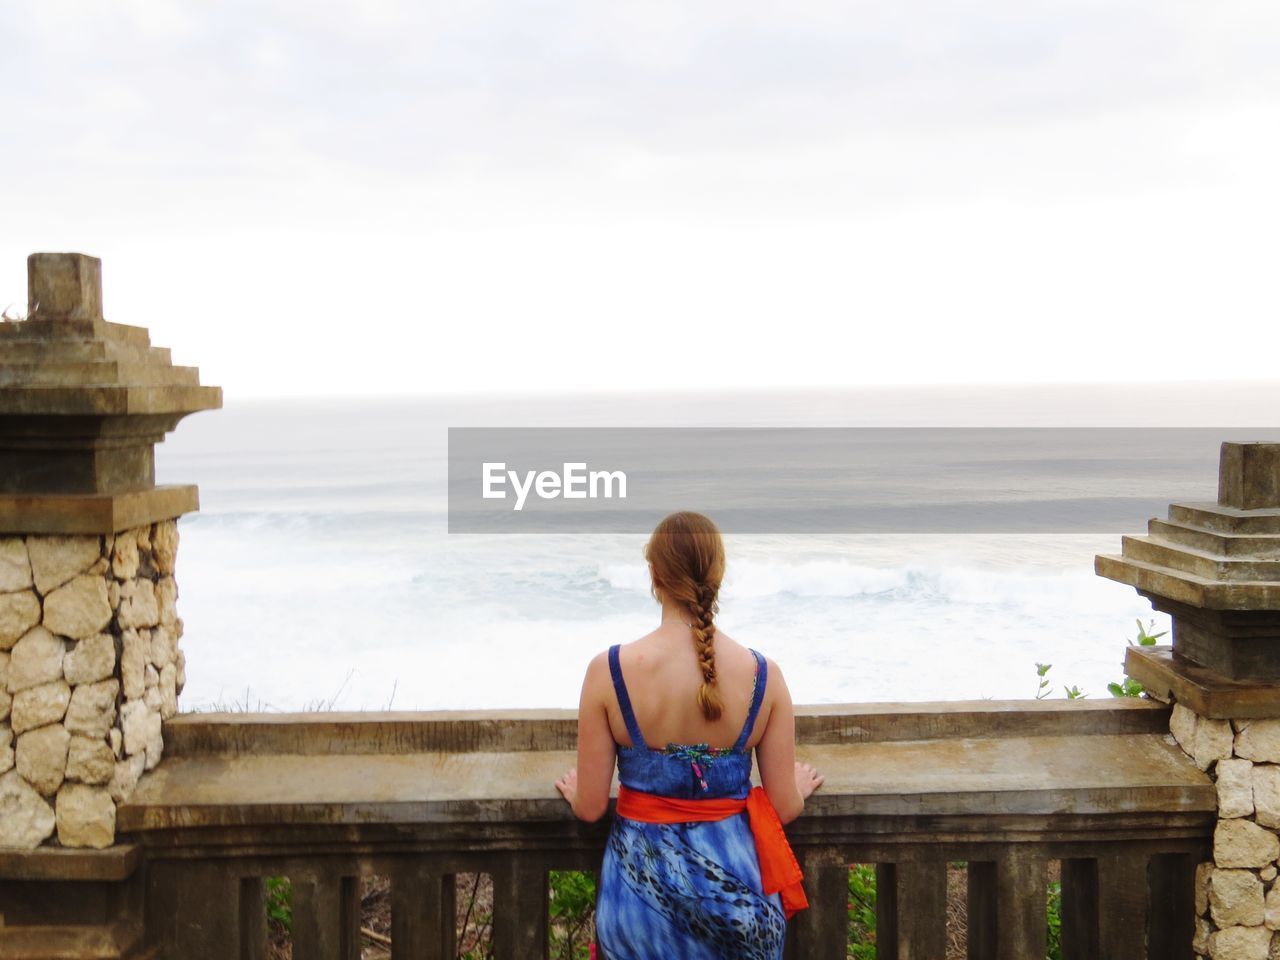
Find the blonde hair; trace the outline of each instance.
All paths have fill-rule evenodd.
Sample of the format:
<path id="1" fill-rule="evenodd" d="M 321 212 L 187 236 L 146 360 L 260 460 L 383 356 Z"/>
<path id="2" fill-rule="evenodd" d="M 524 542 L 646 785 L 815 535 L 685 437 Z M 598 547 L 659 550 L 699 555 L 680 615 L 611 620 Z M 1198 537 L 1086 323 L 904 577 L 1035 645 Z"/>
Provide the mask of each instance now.
<path id="1" fill-rule="evenodd" d="M 725 554 L 723 540 L 717 526 L 708 518 L 695 512 L 677 512 L 666 517 L 655 528 L 643 550 L 650 567 L 654 592 L 682 605 L 688 611 L 703 680 L 696 699 L 706 719 L 714 722 L 722 716 L 723 705 L 716 681 L 714 641 L 716 629 L 713 619 L 718 611 L 718 594 L 725 571 Z"/>

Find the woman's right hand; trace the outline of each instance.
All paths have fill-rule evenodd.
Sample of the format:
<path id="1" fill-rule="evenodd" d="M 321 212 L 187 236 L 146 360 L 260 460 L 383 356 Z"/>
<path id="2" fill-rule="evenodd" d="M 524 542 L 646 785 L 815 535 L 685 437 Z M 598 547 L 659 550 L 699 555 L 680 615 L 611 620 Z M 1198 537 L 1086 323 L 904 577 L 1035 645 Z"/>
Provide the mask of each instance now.
<path id="1" fill-rule="evenodd" d="M 825 778 L 811 765 L 796 761 L 795 766 L 795 780 L 797 789 L 802 799 L 806 799 L 823 784 Z"/>

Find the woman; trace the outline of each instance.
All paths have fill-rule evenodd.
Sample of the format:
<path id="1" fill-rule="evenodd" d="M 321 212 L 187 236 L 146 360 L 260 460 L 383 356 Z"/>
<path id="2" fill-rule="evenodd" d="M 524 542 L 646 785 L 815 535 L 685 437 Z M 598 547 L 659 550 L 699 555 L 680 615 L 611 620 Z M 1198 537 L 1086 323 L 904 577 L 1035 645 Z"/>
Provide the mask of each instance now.
<path id="1" fill-rule="evenodd" d="M 801 814 L 805 800 L 824 780 L 812 767 L 794 760 L 794 714 L 789 692 L 777 665 L 719 632 L 713 622 L 725 566 L 723 541 L 714 523 L 700 514 L 684 512 L 670 515 L 656 527 L 645 548 L 654 595 L 663 608 L 659 628 L 632 643 L 611 648 L 588 665 L 580 702 L 577 765 L 555 783 L 579 819 L 595 822 L 607 811 L 615 756 L 621 783 L 615 819 L 604 856 L 596 916 L 597 932 L 607 960 L 749 958 L 776 960 L 782 955 L 786 916 L 805 905 L 798 870 L 780 826 Z M 750 789 L 753 749 L 764 789 Z"/>

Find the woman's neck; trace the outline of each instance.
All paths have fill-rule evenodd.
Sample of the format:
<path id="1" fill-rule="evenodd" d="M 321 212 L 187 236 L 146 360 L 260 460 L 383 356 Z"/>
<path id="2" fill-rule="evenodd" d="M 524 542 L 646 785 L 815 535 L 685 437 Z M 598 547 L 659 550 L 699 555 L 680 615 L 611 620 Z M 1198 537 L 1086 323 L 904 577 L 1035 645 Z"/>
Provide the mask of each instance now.
<path id="1" fill-rule="evenodd" d="M 687 627 L 691 626 L 689 615 L 683 607 L 677 604 L 668 602 L 662 603 L 661 618 L 661 625 L 674 624 L 679 624 Z"/>

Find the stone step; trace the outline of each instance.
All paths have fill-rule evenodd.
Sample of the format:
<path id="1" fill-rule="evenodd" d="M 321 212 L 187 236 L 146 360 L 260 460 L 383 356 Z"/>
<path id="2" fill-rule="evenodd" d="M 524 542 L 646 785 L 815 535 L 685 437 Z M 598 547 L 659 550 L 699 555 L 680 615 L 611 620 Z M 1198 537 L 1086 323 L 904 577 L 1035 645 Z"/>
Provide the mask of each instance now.
<path id="1" fill-rule="evenodd" d="M 221 389 L 213 386 L 178 384 L 114 384 L 110 385 L 24 385 L 10 386 L 0 390 L 0 415 L 83 416 L 95 417 L 129 415 L 187 413 L 220 407 L 222 403 Z"/>
<path id="2" fill-rule="evenodd" d="M 1152 537 L 1127 535 L 1122 537 L 1122 554 L 1127 558 L 1192 574 L 1210 580 L 1233 582 L 1280 581 L 1280 561 L 1229 558 L 1187 546 Z"/>
<path id="3" fill-rule="evenodd" d="M 1148 522 L 1148 531 L 1151 536 L 1222 557 L 1241 558 L 1280 559 L 1280 535 L 1262 535 L 1218 532 L 1168 520 L 1153 519 Z"/>
<path id="4" fill-rule="evenodd" d="M 91 339 L 116 341 L 142 346 L 150 345 L 149 333 L 146 328 L 100 320 L 44 319 L 30 319 L 21 321 L 0 322 L 0 343 L 65 339 L 76 340 Z"/>
<path id="5" fill-rule="evenodd" d="M 25 534 L 108 534 L 199 510 L 198 492 L 195 485 L 161 484 L 149 489 L 121 494 L 52 494 L 43 496 L 28 494 L 0 494 L 0 535 Z"/>
<path id="6" fill-rule="evenodd" d="M 172 366 L 171 349 L 167 347 L 143 346 L 126 343 L 119 341 L 106 341 L 107 358 L 122 362 L 140 364 L 166 366 Z"/>
<path id="7" fill-rule="evenodd" d="M 1280 581 L 1227 582 L 1213 579 L 1120 555 L 1099 554 L 1095 556 L 1095 571 L 1099 576 L 1132 586 L 1144 594 L 1152 594 L 1196 607 L 1215 610 L 1261 610 L 1280 609 Z"/>
<path id="8" fill-rule="evenodd" d="M 0 362 L 9 363 L 62 362 L 81 362 L 108 359 L 108 342 L 103 340 L 83 339 L 76 340 L 66 339 L 47 340 L 41 339 L 17 340 L 9 339 L 0 344 Z"/>
<path id="9" fill-rule="evenodd" d="M 140 364 L 171 365 L 170 348 L 141 345 L 122 341 L 85 339 L 30 339 L 4 341 L 0 342 L 0 364 L 23 364 L 78 363 L 106 360 Z"/>
<path id="10" fill-rule="evenodd" d="M 1242 510 L 1222 506 L 1213 502 L 1169 504 L 1168 520 L 1212 532 L 1225 533 L 1275 535 L 1280 534 L 1280 510 Z"/>
<path id="11" fill-rule="evenodd" d="M 145 363 L 124 363 L 113 360 L 102 360 L 77 363 L 35 363 L 21 364 L 0 362 L 0 387 L 24 386 L 157 385 L 177 385 L 194 386 L 199 384 L 197 368 L 156 365 Z"/>
<path id="12" fill-rule="evenodd" d="M 1145 690 L 1153 696 L 1180 703 L 1200 716 L 1222 720 L 1280 717 L 1280 689 L 1274 683 L 1234 679 L 1175 652 L 1170 645 L 1142 646 L 1131 645 L 1127 648 L 1125 658 L 1125 673 L 1142 684 Z"/>

